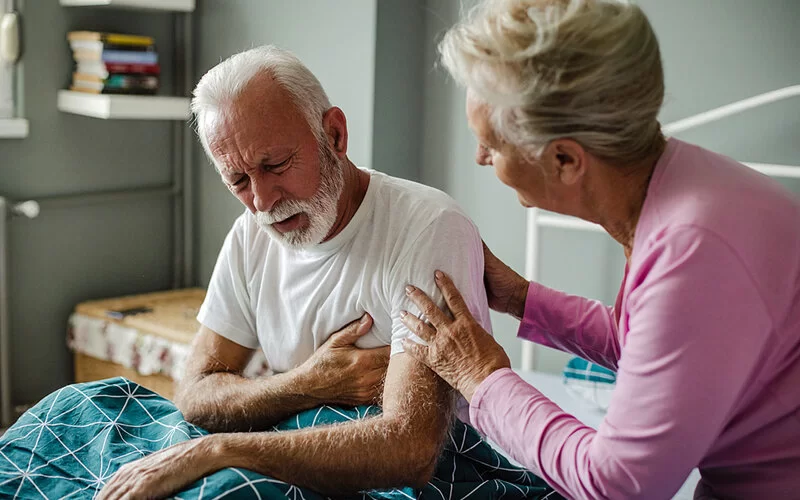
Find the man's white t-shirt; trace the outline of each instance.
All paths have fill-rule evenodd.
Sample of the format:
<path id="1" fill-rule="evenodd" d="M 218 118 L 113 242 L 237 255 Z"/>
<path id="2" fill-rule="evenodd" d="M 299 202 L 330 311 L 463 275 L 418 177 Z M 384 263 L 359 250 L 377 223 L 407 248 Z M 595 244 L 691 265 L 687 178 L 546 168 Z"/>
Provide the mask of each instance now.
<path id="1" fill-rule="evenodd" d="M 300 250 L 288 248 L 274 241 L 257 226 L 253 215 L 247 210 L 236 220 L 223 245 L 198 317 L 201 323 L 218 334 L 247 348 L 262 348 L 271 371 L 278 373 L 289 371 L 306 361 L 331 335 L 367 312 L 374 318 L 374 327 L 356 345 L 364 348 L 391 345 L 392 356 L 402 351 L 402 338 L 415 337 L 399 320 L 402 309 L 419 315 L 419 309 L 406 297 L 405 286 L 411 284 L 425 291 L 442 307 L 445 303 L 434 281 L 434 271 L 438 269 L 448 273 L 458 287 L 475 319 L 491 334 L 488 306 L 483 281 L 484 263 L 481 239 L 477 229 L 451 197 L 436 189 L 369 170 L 370 180 L 365 198 L 347 226 L 334 238 L 311 248 Z"/>

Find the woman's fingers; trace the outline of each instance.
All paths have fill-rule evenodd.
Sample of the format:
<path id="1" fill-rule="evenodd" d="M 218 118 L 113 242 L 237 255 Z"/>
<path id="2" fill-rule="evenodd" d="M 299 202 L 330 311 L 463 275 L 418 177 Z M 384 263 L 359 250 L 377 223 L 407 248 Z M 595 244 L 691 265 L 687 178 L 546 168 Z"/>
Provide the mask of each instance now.
<path id="1" fill-rule="evenodd" d="M 449 319 L 446 315 L 428 296 L 425 292 L 411 285 L 406 285 L 406 292 L 408 296 L 414 303 L 418 307 L 420 311 L 434 327 L 438 328 L 449 323 Z"/>
<path id="2" fill-rule="evenodd" d="M 402 343 L 404 352 L 412 356 L 413 358 L 431 368 L 430 363 L 428 359 L 427 353 L 427 347 L 412 341 L 408 339 L 403 339 Z"/>
<path id="3" fill-rule="evenodd" d="M 455 318 L 462 316 L 471 317 L 471 314 L 462 296 L 448 275 L 440 271 L 435 271 L 435 278 L 437 285 L 442 292 L 449 309 Z"/>
<path id="4" fill-rule="evenodd" d="M 403 323 L 408 329 L 426 342 L 431 342 L 437 330 L 416 316 L 406 311 L 401 311 L 400 316 Z"/>

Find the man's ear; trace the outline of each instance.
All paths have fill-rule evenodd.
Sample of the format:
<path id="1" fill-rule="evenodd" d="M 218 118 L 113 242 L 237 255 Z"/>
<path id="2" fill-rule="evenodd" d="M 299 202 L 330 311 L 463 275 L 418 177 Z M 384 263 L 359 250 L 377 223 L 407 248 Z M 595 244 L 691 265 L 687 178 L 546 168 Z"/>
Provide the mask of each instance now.
<path id="1" fill-rule="evenodd" d="M 333 151 L 341 158 L 346 156 L 348 141 L 348 137 L 346 117 L 343 111 L 337 107 L 332 107 L 323 114 L 323 127 L 329 144 Z"/>
<path id="2" fill-rule="evenodd" d="M 574 140 L 568 139 L 558 139 L 550 143 L 546 150 L 546 154 L 550 163 L 555 167 L 558 176 L 562 183 L 566 185 L 574 185 L 585 175 L 587 166 L 587 157 L 586 152 L 582 146 Z"/>

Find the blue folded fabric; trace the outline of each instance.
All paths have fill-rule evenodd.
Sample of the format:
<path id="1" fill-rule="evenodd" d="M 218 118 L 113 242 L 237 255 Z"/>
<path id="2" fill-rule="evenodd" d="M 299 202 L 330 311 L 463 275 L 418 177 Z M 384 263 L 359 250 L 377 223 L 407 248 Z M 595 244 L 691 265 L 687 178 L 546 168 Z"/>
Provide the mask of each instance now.
<path id="1" fill-rule="evenodd" d="M 578 357 L 573 357 L 566 365 L 563 371 L 564 382 L 569 392 L 579 399 L 603 411 L 608 409 L 616 381 L 616 373 L 606 368 Z"/>
<path id="2" fill-rule="evenodd" d="M 0 439 L 0 498 L 92 498 L 122 465 L 176 443 L 206 435 L 206 431 L 187 422 L 172 402 L 126 379 L 116 378 L 102 381 L 68 386 L 48 396 L 24 414 Z M 406 500 L 410 498 L 459 499 L 503 498 L 508 500 L 527 498 L 562 499 L 544 481 L 525 469 L 513 465 L 495 450 L 470 426 L 457 421 L 450 431 L 433 479 L 421 491 L 409 487 L 359 493 L 351 498 Z M 248 470 L 228 468 L 197 481 L 174 497 L 181 499 L 241 498 L 322 500 L 324 497 L 309 489 L 295 486 Z M 348 408 L 325 406 L 303 412 L 276 426 L 276 432 L 373 417 L 381 412 L 378 406 Z"/>

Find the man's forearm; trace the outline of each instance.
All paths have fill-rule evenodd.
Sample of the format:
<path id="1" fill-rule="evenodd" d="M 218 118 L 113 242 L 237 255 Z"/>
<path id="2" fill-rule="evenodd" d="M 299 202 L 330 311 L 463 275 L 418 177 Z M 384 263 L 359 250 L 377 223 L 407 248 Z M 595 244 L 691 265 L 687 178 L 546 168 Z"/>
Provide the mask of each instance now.
<path id="1" fill-rule="evenodd" d="M 341 495 L 366 489 L 407 486 L 422 487 L 431 478 L 452 418 L 454 403 L 453 392 L 443 380 L 404 354 L 394 357 L 387 376 L 387 386 L 384 396 L 384 412 L 381 416 L 337 425 L 277 433 L 225 434 L 211 436 L 222 468 L 232 466 L 246 468 L 294 484 L 306 486 L 328 495 Z"/>
<path id="2" fill-rule="evenodd" d="M 382 416 L 338 425 L 280 433 L 253 433 L 221 434 L 212 436 L 219 466 L 244 468 L 293 484 L 310 488 L 327 495 L 341 495 L 367 489 L 409 486 L 422 488 L 433 474 L 445 433 L 440 432 L 450 424 L 450 409 L 440 409 L 434 421 L 429 421 L 421 428 L 399 420 Z"/>
<path id="3" fill-rule="evenodd" d="M 248 379 L 236 373 L 222 372 L 212 373 L 201 377 L 196 376 L 182 382 L 175 402 L 187 420 L 212 432 L 234 432 L 264 430 L 269 428 L 292 414 L 317 406 L 324 403 L 313 396 L 313 383 L 311 375 L 302 368 L 298 368 L 285 373 L 257 379 Z"/>

